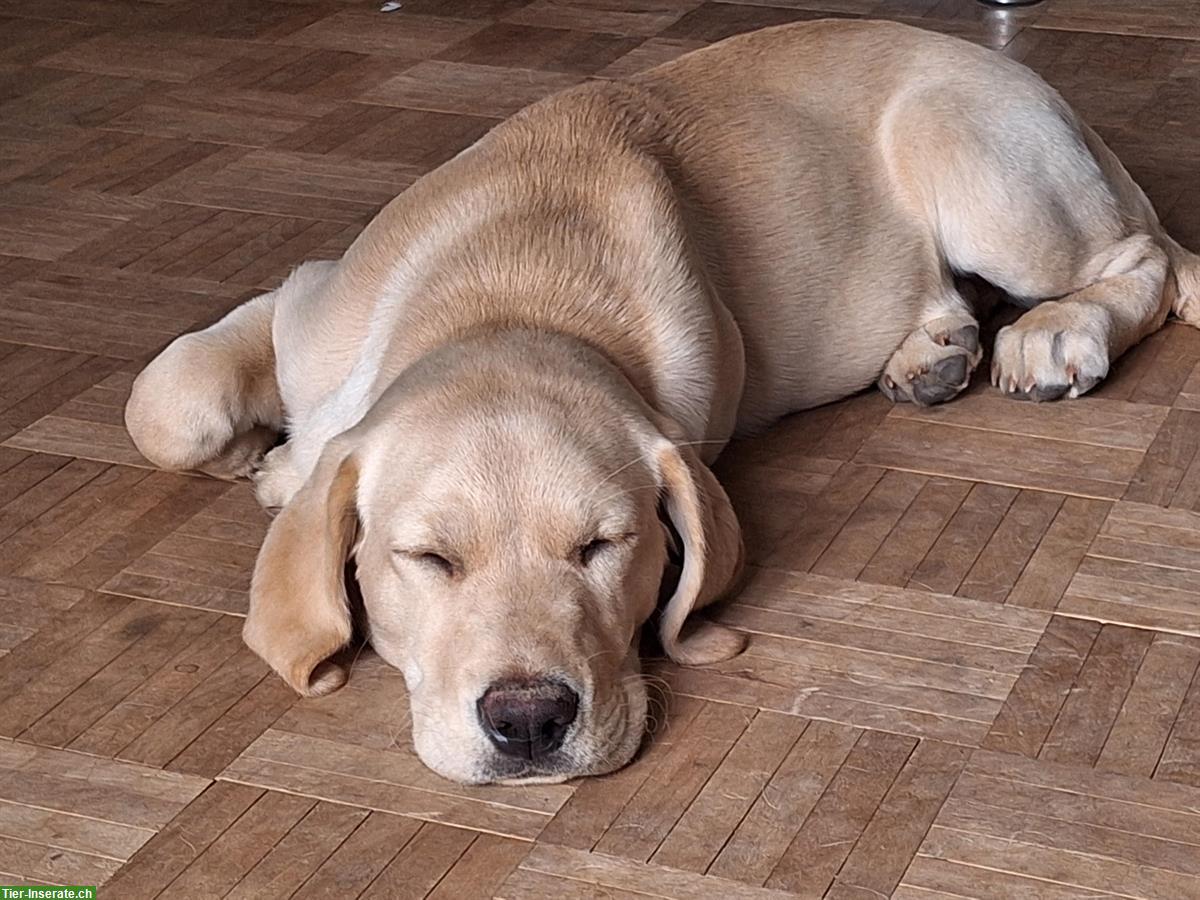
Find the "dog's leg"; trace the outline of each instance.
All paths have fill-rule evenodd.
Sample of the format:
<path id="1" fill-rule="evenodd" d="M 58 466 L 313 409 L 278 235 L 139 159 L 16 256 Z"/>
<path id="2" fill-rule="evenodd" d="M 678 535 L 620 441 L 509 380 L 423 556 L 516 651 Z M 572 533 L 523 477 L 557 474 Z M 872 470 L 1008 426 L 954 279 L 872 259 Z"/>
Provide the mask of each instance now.
<path id="1" fill-rule="evenodd" d="M 992 380 L 1004 393 L 1017 399 L 1050 400 L 1065 396 L 1074 398 L 1090 390 L 1106 376 L 1112 360 L 1163 324 L 1170 307 L 1163 293 L 1168 269 L 1166 253 L 1149 235 L 1139 234 L 1113 244 L 1090 262 L 1089 269 L 1095 272 L 1094 282 L 1057 300 L 1042 302 L 997 334 L 991 372 Z"/>
<path id="2" fill-rule="evenodd" d="M 284 418 L 275 381 L 271 328 L 276 291 L 243 304 L 206 329 L 181 336 L 160 353 L 136 378 L 125 411 L 126 428 L 140 452 L 154 465 L 174 470 L 200 470 L 224 479 L 247 475 L 273 442 Z"/>
<path id="3" fill-rule="evenodd" d="M 1059 96 L 1030 72 L 998 57 L 981 58 L 979 75 L 970 82 L 907 92 L 887 115 L 882 132 L 884 152 L 902 203 L 929 223 L 946 264 L 956 272 L 976 274 L 1031 310 L 997 335 L 991 377 L 1011 397 L 1039 400 L 1079 396 L 1107 375 L 1111 361 L 1162 324 L 1173 303 L 1186 315 L 1186 256 L 1174 258 L 1175 279 L 1184 290 L 1178 296 L 1168 285 L 1168 252 L 1176 246 L 1166 236 L 1148 199 L 1097 135 L 1080 122 Z M 1007 82 L 1013 87 L 999 95 L 980 86 Z"/>
<path id="4" fill-rule="evenodd" d="M 306 481 L 316 465 L 327 442 L 356 424 L 369 409 L 372 401 L 370 390 L 377 367 L 371 353 L 362 353 L 346 379 L 302 418 L 293 422 L 294 434 L 287 443 L 270 451 L 253 477 L 257 501 L 266 509 L 276 509 L 285 506 Z"/>
<path id="5" fill-rule="evenodd" d="M 910 333 L 888 362 L 879 380 L 880 390 L 895 402 L 913 402 L 923 407 L 951 400 L 966 387 L 981 356 L 978 324 L 973 315 L 965 311 L 956 311 L 932 319 Z"/>
<path id="6" fill-rule="evenodd" d="M 336 264 L 321 262 L 301 265 L 279 288 L 239 306 L 210 327 L 177 338 L 138 375 L 125 410 L 125 424 L 136 446 L 149 461 L 164 468 L 202 471 L 225 479 L 251 475 L 284 426 L 284 409 L 277 379 L 273 326 L 279 310 L 320 289 Z"/>

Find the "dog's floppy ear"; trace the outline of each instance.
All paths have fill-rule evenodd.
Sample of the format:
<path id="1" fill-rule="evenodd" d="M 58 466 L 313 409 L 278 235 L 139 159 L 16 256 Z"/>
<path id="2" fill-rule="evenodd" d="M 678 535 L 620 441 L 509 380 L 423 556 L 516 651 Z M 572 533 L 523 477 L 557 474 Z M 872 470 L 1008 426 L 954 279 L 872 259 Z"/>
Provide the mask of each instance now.
<path id="1" fill-rule="evenodd" d="M 336 439 L 328 444 L 307 482 L 272 522 L 258 557 L 251 585 L 249 613 L 243 631 L 243 640 L 297 691 L 306 696 L 321 696 L 339 688 L 346 681 L 346 670 L 327 659 L 350 641 L 353 630 L 344 577 L 344 565 L 356 532 L 355 496 L 358 478 L 358 464 L 343 442 Z"/>
<path id="2" fill-rule="evenodd" d="M 744 562 L 744 552 L 740 527 L 728 498 L 713 474 L 691 449 L 661 438 L 652 455 L 660 476 L 667 515 L 683 543 L 683 562 L 677 586 L 661 614 L 660 639 L 665 652 L 675 662 L 690 665 L 704 664 L 731 658 L 745 648 L 745 637 L 733 630 L 708 622 L 687 620 L 691 614 L 726 594 L 739 576 Z"/>

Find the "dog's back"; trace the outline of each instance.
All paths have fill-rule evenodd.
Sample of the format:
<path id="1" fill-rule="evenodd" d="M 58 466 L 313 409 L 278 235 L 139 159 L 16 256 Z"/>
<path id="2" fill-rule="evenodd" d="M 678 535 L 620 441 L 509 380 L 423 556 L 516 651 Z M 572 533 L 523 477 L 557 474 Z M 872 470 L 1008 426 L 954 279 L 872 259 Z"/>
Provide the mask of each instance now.
<path id="1" fill-rule="evenodd" d="M 1052 390 L 1085 390 L 1107 372 L 1108 359 L 1159 325 L 1170 307 L 1193 321 L 1200 300 L 1200 262 L 1164 235 L 1145 197 L 1095 135 L 1078 122 L 1059 96 L 1026 68 L 968 43 L 892 23 L 829 21 L 785 26 L 732 39 L 620 83 L 590 83 L 535 104 L 406 191 L 377 216 L 321 285 L 320 297 L 274 312 L 274 348 L 294 372 L 329 374 L 330 383 L 306 381 L 295 392 L 280 378 L 281 400 L 297 435 L 312 430 L 315 449 L 345 426 L 421 353 L 474 329 L 522 325 L 568 333 L 610 352 L 642 393 L 695 437 L 714 442 L 866 387 L 884 371 L 953 378 L 907 397 L 946 399 L 961 389 L 980 356 L 973 310 L 954 290 L 952 271 L 975 272 L 1030 303 L 1087 290 L 1104 302 L 1058 306 L 1059 321 L 1031 332 L 1031 341 L 1079 331 L 1087 340 L 1063 345 L 1088 359 L 1047 363 Z M 1001 369 L 1014 388 L 1032 389 L 1038 378 Z M 1097 332 L 1098 310 L 1111 317 L 1114 333 Z M 234 409 L 234 430 L 244 425 L 246 409 Z M 321 328 L 308 327 L 319 299 Z M 1022 359 L 1019 346 L 999 356 Z"/>

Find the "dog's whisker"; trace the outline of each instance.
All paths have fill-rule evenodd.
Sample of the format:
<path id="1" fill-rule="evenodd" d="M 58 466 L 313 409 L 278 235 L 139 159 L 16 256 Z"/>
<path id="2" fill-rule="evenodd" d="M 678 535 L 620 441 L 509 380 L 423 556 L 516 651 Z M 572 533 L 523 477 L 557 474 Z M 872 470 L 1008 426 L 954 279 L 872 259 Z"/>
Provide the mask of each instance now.
<path id="1" fill-rule="evenodd" d="M 598 489 L 614 477 L 645 458 L 644 450 L 611 472 L 594 485 L 588 496 L 589 501 Z M 716 439 L 701 439 L 689 441 L 672 442 L 676 448 L 708 445 L 712 444 L 719 445 L 727 444 L 727 441 Z M 657 482 L 653 486 L 658 487 Z"/>
<path id="2" fill-rule="evenodd" d="M 614 477 L 643 459 L 645 455 L 644 451 L 637 454 L 637 455 L 611 472 L 594 485 L 587 498 L 589 501 L 598 489 Z"/>
<path id="3" fill-rule="evenodd" d="M 658 490 L 659 486 L 656 482 L 647 484 L 636 485 L 629 488 L 616 491 L 593 503 L 594 506 L 601 506 L 619 497 L 632 494 L 636 491 L 650 489 Z"/>
<path id="4" fill-rule="evenodd" d="M 364 639 L 360 644 L 354 656 L 347 667 L 347 677 L 353 674 L 354 668 L 362 654 L 368 645 L 369 641 Z"/>

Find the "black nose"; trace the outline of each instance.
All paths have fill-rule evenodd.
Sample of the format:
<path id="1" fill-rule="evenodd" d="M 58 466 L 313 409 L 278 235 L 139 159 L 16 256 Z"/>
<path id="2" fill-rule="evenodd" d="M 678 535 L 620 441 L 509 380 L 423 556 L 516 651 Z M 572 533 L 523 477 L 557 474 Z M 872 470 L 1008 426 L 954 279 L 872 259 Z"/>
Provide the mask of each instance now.
<path id="1" fill-rule="evenodd" d="M 548 680 L 513 680 L 492 684 L 477 702 L 477 712 L 484 732 L 499 751 L 507 755 L 534 760 L 551 753 L 559 748 L 578 711 L 579 696 L 562 682 Z"/>

